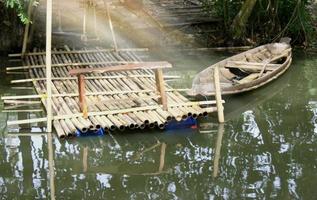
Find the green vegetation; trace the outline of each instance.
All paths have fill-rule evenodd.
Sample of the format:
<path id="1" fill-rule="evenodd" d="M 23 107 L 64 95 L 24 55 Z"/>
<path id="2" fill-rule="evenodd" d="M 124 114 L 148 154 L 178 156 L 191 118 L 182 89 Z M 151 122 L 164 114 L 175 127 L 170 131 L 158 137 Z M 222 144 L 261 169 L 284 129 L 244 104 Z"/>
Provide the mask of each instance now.
<path id="1" fill-rule="evenodd" d="M 273 41 L 285 36 L 291 37 L 295 43 L 299 44 L 306 48 L 308 46 L 315 41 L 316 28 L 313 24 L 311 15 L 313 12 L 312 10 L 313 0 L 230 0 L 203 0 L 207 13 L 215 13 L 217 17 L 223 19 L 223 26 L 225 27 L 224 36 L 227 40 L 233 40 L 237 43 L 264 43 Z"/>
<path id="2" fill-rule="evenodd" d="M 30 1 L 32 1 L 32 6 L 37 6 L 39 2 L 36 0 L 2 0 L 4 1 L 0 1 L 0 3 L 3 2 L 7 8 L 13 9 L 16 10 L 18 16 L 23 24 L 31 23 L 31 22 L 28 15 L 27 14 L 27 8 L 29 4 Z"/>

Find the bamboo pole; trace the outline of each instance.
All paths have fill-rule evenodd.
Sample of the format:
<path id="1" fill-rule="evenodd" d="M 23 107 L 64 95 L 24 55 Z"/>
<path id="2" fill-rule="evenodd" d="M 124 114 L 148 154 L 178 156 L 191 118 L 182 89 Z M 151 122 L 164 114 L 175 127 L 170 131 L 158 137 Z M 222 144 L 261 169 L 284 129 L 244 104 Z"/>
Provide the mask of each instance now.
<path id="1" fill-rule="evenodd" d="M 24 105 L 34 105 L 41 104 L 41 101 L 30 101 L 14 100 L 4 100 L 4 104 L 8 104 L 17 105 L 17 104 Z"/>
<path id="2" fill-rule="evenodd" d="M 52 117 L 53 119 L 52 112 L 52 92 L 51 83 L 52 85 L 51 78 L 51 46 L 52 26 L 52 0 L 47 0 L 46 20 L 46 74 L 47 82 L 46 80 L 47 94 L 46 110 L 47 112 L 47 132 L 51 132 L 52 130 Z"/>

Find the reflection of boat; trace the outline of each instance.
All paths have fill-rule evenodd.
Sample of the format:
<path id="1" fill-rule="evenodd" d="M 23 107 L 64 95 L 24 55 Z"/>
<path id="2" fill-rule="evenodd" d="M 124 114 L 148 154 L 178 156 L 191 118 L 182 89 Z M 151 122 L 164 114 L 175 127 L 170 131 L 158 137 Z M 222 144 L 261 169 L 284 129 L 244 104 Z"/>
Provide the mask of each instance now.
<path id="1" fill-rule="evenodd" d="M 188 94 L 192 96 L 199 95 L 199 94 L 207 96 L 214 95 L 214 88 L 213 73 L 215 67 L 219 67 L 220 81 L 222 94 L 232 94 L 244 92 L 255 89 L 269 82 L 283 74 L 290 66 L 292 58 L 291 48 L 289 44 L 290 38 L 284 38 L 278 43 L 274 43 L 263 45 L 258 47 L 231 57 L 217 63 L 197 74 L 193 81 L 192 88 Z"/>

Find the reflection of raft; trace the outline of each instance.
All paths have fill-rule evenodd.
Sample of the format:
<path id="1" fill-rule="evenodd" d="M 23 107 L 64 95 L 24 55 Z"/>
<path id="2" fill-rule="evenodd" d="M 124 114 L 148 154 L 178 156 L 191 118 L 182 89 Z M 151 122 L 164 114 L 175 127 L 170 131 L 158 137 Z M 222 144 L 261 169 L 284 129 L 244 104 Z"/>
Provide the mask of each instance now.
<path id="1" fill-rule="evenodd" d="M 214 95 L 213 73 L 215 67 L 219 67 L 221 89 L 223 94 L 232 94 L 246 92 L 257 88 L 268 83 L 282 74 L 287 70 L 291 63 L 292 59 L 291 47 L 290 47 L 288 38 L 284 38 L 278 43 L 267 44 L 250 50 L 231 57 L 217 63 L 197 74 L 193 81 L 192 90 L 187 94 L 194 96 L 199 94 L 204 95 Z"/>

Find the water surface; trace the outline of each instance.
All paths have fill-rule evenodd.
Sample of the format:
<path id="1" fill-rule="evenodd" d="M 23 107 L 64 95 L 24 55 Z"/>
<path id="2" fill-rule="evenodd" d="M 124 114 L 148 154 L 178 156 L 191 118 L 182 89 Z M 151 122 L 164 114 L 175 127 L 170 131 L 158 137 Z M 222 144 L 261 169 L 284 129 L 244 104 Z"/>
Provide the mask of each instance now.
<path id="1" fill-rule="evenodd" d="M 51 145 L 50 138 L 45 134 L 36 134 L 29 136 L 11 134 L 7 132 L 17 132 L 19 127 L 6 127 L 6 121 L 27 117 L 14 113 L 1 113 L 0 160 L 0 199 L 37 199 L 50 198 L 51 193 L 55 193 L 57 199 L 190 199 L 315 199 L 317 195 L 317 117 L 317 56 L 296 52 L 291 67 L 282 77 L 265 87 L 249 93 L 226 97 L 225 114 L 227 122 L 221 127 L 212 119 L 202 120 L 197 128 L 173 130 L 162 132 L 149 131 L 141 133 L 116 134 L 99 137 L 78 138 L 66 141 L 61 141 L 53 135 Z M 184 81 L 173 83 L 181 87 L 190 87 L 190 81 L 196 72 L 228 55 L 206 51 L 205 53 L 181 56 L 176 54 L 164 57 L 176 66 L 169 74 L 181 73 Z M 6 75 L 2 69 L 0 95 L 32 93 L 32 90 L 13 90 L 8 82 L 14 77 Z M 54 173 L 49 174 L 49 152 L 52 156 L 55 164 Z M 20 132 L 42 131 L 39 127 L 24 127 Z M 1 57 L 1 66 L 11 64 Z"/>

